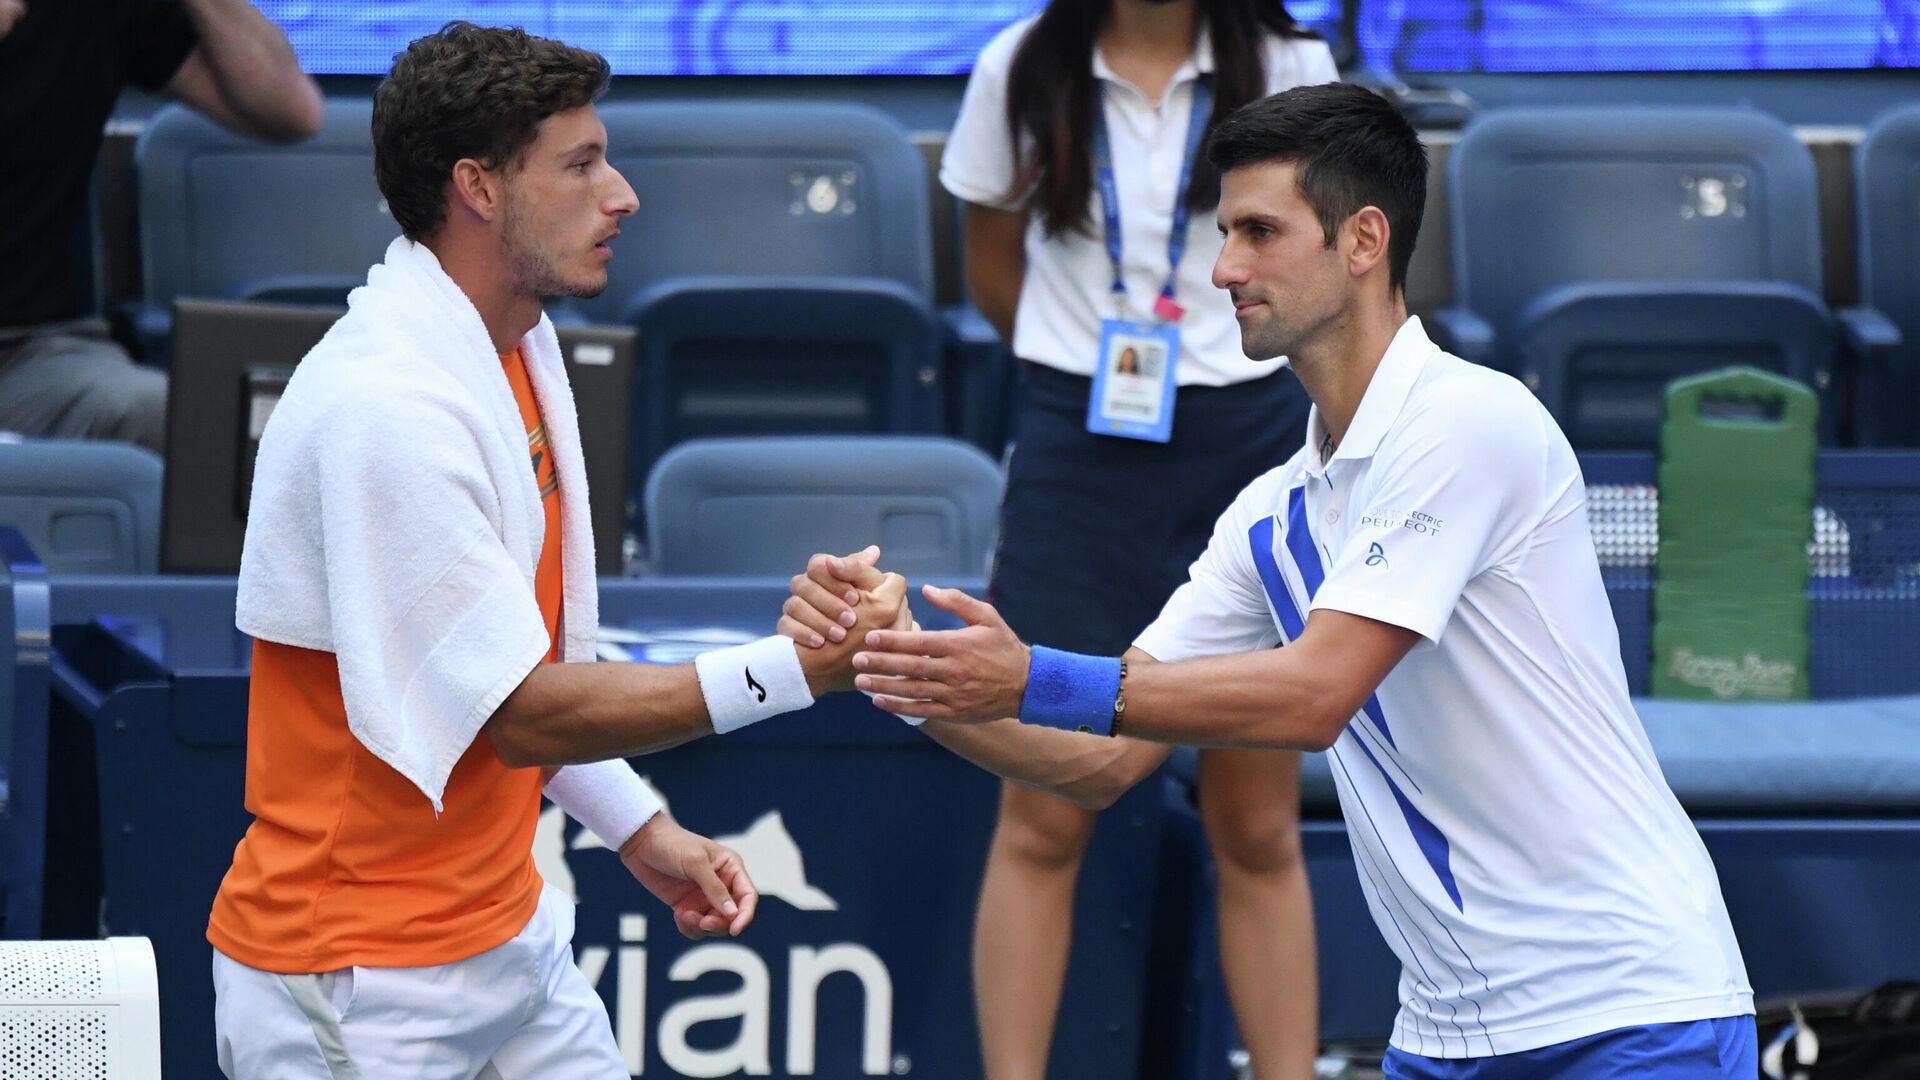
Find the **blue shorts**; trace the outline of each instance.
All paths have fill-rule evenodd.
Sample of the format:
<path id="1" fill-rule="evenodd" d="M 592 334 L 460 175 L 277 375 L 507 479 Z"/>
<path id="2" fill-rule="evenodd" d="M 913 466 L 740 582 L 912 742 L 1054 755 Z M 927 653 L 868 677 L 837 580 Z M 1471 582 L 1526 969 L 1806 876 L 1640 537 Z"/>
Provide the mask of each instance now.
<path id="1" fill-rule="evenodd" d="M 1757 1033 L 1752 1015 L 1623 1028 L 1528 1051 L 1482 1058 L 1456 1059 L 1426 1058 L 1389 1048 L 1383 1065 L 1387 1080 L 1606 1080 L 1629 1078 L 1636 1080 L 1754 1080 L 1758 1075 Z"/>

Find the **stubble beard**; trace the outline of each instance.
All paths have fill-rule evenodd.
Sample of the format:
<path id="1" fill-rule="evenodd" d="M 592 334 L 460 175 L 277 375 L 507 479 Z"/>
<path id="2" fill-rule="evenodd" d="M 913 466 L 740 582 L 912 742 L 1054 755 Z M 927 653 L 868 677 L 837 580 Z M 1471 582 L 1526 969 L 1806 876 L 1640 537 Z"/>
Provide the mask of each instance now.
<path id="1" fill-rule="evenodd" d="M 527 225 L 527 216 L 519 213 L 516 202 L 509 200 L 502 232 L 503 247 L 516 292 L 543 300 L 556 297 L 591 298 L 600 295 L 607 287 L 607 277 L 602 275 L 598 281 L 589 283 L 570 281 L 557 269 Z"/>

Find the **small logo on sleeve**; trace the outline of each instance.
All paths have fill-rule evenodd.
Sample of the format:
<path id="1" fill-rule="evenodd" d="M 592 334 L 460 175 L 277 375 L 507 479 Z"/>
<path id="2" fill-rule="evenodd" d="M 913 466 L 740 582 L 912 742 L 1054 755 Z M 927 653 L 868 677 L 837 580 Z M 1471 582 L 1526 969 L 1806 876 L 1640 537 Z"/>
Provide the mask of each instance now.
<path id="1" fill-rule="evenodd" d="M 1375 566 L 1388 566 L 1388 559 L 1381 544 L 1377 542 L 1372 542 L 1369 548 L 1369 552 L 1365 560 L 1365 565 L 1370 567 Z"/>
<path id="2" fill-rule="evenodd" d="M 744 669 L 746 682 L 750 690 L 756 693 L 757 703 L 764 703 L 767 697 L 767 690 L 756 681 L 752 675 L 750 669 Z"/>

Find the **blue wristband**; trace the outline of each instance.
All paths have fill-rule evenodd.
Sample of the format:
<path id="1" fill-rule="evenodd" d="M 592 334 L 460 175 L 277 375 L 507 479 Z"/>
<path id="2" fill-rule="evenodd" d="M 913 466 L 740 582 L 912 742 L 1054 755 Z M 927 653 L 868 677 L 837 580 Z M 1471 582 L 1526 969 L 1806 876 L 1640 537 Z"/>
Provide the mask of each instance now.
<path id="1" fill-rule="evenodd" d="M 1115 702 L 1120 689 L 1122 667 L 1119 658 L 1087 656 L 1034 645 L 1026 690 L 1022 700 L 1019 718 L 1022 723 L 1107 736 L 1112 732 Z"/>

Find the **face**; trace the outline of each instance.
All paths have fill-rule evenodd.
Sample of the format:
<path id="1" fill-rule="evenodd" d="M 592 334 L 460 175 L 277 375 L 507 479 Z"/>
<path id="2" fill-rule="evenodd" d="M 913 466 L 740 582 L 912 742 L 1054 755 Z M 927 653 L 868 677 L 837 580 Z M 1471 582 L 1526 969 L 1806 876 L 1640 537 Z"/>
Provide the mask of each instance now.
<path id="1" fill-rule="evenodd" d="M 1299 192 L 1295 164 L 1272 162 L 1231 169 L 1223 176 L 1218 218 L 1225 244 L 1213 271 L 1212 284 L 1230 292 L 1246 356 L 1259 361 L 1297 353 L 1346 312 L 1352 286 L 1340 241 L 1329 248 L 1319 219 Z"/>
<path id="2" fill-rule="evenodd" d="M 517 293 L 537 297 L 595 297 L 607 287 L 611 240 L 619 234 L 620 219 L 637 210 L 637 200 L 631 187 L 606 159 L 606 132 L 593 106 L 588 105 L 549 116 L 519 161 L 505 167 L 502 240 Z"/>

